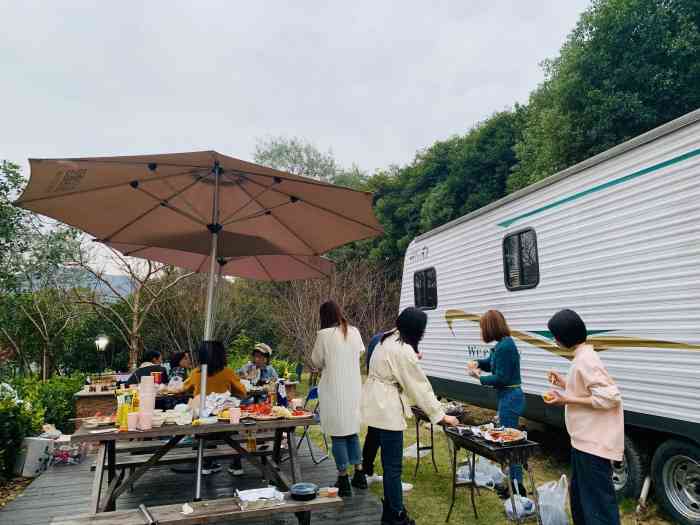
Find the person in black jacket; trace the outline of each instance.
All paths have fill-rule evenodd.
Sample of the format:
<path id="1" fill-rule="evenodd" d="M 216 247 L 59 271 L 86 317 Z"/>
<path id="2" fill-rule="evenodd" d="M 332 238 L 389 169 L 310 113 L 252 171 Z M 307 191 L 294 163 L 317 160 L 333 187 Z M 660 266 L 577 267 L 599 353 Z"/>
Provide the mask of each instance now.
<path id="1" fill-rule="evenodd" d="M 148 376 L 153 372 L 161 372 L 161 382 L 167 384 L 169 380 L 166 368 L 162 366 L 162 358 L 160 352 L 153 350 L 151 350 L 144 353 L 144 360 L 140 366 L 132 373 L 127 382 L 130 385 L 139 384 L 141 377 Z"/>

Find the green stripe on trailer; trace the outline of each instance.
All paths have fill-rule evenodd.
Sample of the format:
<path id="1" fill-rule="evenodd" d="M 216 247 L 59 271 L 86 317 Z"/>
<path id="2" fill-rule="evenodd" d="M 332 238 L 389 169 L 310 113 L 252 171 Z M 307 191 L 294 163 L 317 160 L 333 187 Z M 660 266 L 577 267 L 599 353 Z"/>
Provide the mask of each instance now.
<path id="1" fill-rule="evenodd" d="M 590 188 L 569 196 L 560 199 L 546 205 L 498 223 L 499 226 L 506 228 L 523 219 L 570 202 L 574 201 L 589 195 L 629 181 L 639 177 L 659 170 L 672 165 L 700 155 L 700 148 L 665 161 L 656 164 L 632 173 L 607 182 Z"/>

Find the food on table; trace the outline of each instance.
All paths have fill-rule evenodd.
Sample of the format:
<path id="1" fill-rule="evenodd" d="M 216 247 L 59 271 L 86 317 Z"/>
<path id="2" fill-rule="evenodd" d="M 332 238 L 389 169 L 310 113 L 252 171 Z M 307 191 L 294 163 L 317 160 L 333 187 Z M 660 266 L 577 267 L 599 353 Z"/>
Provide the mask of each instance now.
<path id="1" fill-rule="evenodd" d="M 486 440 L 496 443 L 512 443 L 521 441 L 527 438 L 526 437 L 525 433 L 517 429 L 509 428 L 498 430 L 492 430 L 484 433 L 483 436 Z"/>
<path id="2" fill-rule="evenodd" d="M 276 406 L 272 407 L 272 415 L 274 415 L 280 417 L 289 417 L 293 414 L 292 413 L 288 408 L 280 406 Z"/>
<path id="3" fill-rule="evenodd" d="M 296 418 L 301 418 L 308 417 L 312 416 L 312 413 L 308 411 L 301 409 L 296 409 L 291 411 L 291 415 L 287 417 Z"/>

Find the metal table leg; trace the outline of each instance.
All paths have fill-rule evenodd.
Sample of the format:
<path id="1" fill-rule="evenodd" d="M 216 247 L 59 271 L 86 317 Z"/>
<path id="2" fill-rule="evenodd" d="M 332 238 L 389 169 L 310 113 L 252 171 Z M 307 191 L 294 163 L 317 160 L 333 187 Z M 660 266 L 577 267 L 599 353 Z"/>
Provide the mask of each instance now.
<path id="1" fill-rule="evenodd" d="M 518 514 L 515 499 L 515 491 L 512 479 L 510 475 L 510 462 L 506 461 L 502 466 L 505 471 L 508 482 L 507 482 L 514 520 L 518 524 L 522 523 L 522 522 Z"/>
<path id="2" fill-rule="evenodd" d="M 478 490 L 476 486 L 475 477 L 475 473 L 476 453 L 472 452 L 471 455 L 471 474 L 470 493 L 471 501 L 475 518 L 478 519 L 478 514 L 476 505 L 475 500 L 475 491 Z"/>
<path id="3" fill-rule="evenodd" d="M 430 444 L 432 460 L 433 465 L 436 473 L 438 472 L 438 468 L 436 464 L 434 448 L 434 427 L 432 423 L 430 425 Z M 418 454 L 420 454 L 420 451 L 418 451 Z"/>
<path id="4" fill-rule="evenodd" d="M 525 462 L 524 467 L 527 472 L 530 481 L 531 489 L 535 506 L 536 513 L 538 525 L 542 525 L 542 520 L 539 502 L 539 496 L 536 487 L 536 485 L 533 474 L 528 462 Z"/>
<path id="5" fill-rule="evenodd" d="M 419 469 L 421 456 L 420 451 L 421 447 L 420 446 L 420 422 L 419 418 L 414 416 L 416 428 L 416 464 L 414 474 L 414 482 L 417 477 L 417 474 Z"/>
<path id="6" fill-rule="evenodd" d="M 452 497 L 451 502 L 447 516 L 445 522 L 448 523 L 455 503 L 456 494 L 457 476 L 457 447 L 453 443 L 452 474 Z"/>

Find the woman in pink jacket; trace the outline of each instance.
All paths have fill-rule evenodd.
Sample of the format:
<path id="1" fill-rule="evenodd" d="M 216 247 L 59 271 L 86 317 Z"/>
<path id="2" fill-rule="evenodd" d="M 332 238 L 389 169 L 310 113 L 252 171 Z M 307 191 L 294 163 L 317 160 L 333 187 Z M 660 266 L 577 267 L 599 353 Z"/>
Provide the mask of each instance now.
<path id="1" fill-rule="evenodd" d="M 571 466 L 570 503 L 574 525 L 619 525 L 619 512 L 612 480 L 612 461 L 622 461 L 624 449 L 624 416 L 620 392 L 592 345 L 586 343 L 587 329 L 582 319 L 573 310 L 561 310 L 548 321 L 548 328 L 560 346 L 574 351 L 574 358 L 566 378 L 554 371 L 549 371 L 549 380 L 552 384 L 566 390 L 549 392 L 546 402 L 553 405 L 565 406 L 565 419 L 572 446 Z"/>

